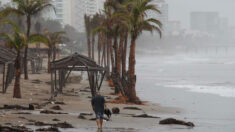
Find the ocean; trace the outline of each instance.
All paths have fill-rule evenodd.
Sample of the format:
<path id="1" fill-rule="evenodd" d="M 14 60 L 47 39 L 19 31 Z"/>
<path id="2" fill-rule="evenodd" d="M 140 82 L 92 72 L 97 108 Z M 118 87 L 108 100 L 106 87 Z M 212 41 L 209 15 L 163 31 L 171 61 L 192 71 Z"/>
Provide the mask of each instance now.
<path id="1" fill-rule="evenodd" d="M 147 101 L 165 106 L 182 108 L 184 112 L 174 115 L 159 115 L 162 117 L 173 117 L 185 120 L 192 121 L 196 124 L 195 128 L 190 130 L 184 129 L 176 130 L 178 129 L 162 130 L 165 131 L 170 131 L 179 132 L 183 131 L 204 132 L 235 132 L 235 60 L 235 55 L 222 53 L 220 54 L 208 54 L 193 53 L 189 54 L 163 55 L 150 54 L 138 56 L 136 64 L 137 80 L 137 93 L 140 98 Z"/>

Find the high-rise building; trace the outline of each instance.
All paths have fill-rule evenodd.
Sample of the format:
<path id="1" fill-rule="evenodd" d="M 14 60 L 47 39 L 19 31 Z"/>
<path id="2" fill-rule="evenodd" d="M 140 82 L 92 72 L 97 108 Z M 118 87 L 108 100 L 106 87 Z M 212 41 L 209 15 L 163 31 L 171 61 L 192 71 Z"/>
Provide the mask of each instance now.
<path id="1" fill-rule="evenodd" d="M 103 4 L 104 0 L 73 0 L 72 5 L 72 26 L 73 26 L 80 32 L 85 32 L 85 28 L 84 17 L 85 14 L 89 16 L 91 16 L 97 13 L 101 10 L 103 9 L 102 2 Z"/>
<path id="2" fill-rule="evenodd" d="M 194 30 L 205 32 L 212 33 L 214 34 L 217 33 L 220 23 L 220 18 L 218 13 L 216 12 L 192 12 L 190 17 L 191 21 L 191 29 Z"/>
<path id="3" fill-rule="evenodd" d="M 163 30 L 163 34 L 166 29 L 167 31 L 168 19 L 168 4 L 164 1 L 166 0 L 153 0 L 151 4 L 154 4 L 155 5 L 157 9 L 161 11 L 161 13 L 158 13 L 154 11 L 149 11 L 147 14 L 149 19 L 150 18 L 154 18 L 158 20 L 160 20 L 163 25 L 162 30 Z"/>
<path id="4" fill-rule="evenodd" d="M 49 17 L 53 17 L 53 19 L 57 20 L 63 24 L 70 24 L 71 26 L 72 22 L 72 1 L 75 1 L 73 0 L 53 0 L 52 3 L 55 7 L 56 11 L 54 18 L 53 15 Z M 51 14 L 54 14 L 54 12 L 51 12 Z"/>

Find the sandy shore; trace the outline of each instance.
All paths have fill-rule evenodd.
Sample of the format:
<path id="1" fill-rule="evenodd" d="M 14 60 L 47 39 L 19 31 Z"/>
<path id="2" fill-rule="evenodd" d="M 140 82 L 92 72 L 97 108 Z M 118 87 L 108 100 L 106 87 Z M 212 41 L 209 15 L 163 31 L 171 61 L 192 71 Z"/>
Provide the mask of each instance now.
<path id="1" fill-rule="evenodd" d="M 30 120 L 40 121 L 46 123 L 57 123 L 52 119 L 57 119 L 61 122 L 67 122 L 71 124 L 76 128 L 68 130 L 67 131 L 74 131 L 78 130 L 87 131 L 92 131 L 96 130 L 96 125 L 95 121 L 88 120 L 94 118 L 94 114 L 91 116 L 85 116 L 86 119 L 79 119 L 78 116 L 81 113 L 93 113 L 90 103 L 91 97 L 88 86 L 88 80 L 82 80 L 81 83 L 69 83 L 64 90 L 64 94 L 57 96 L 53 102 L 40 109 L 37 109 L 33 111 L 18 111 L 0 110 L 0 125 L 17 125 L 29 127 L 34 130 L 34 129 L 39 127 L 31 126 L 27 125 Z M 108 103 L 108 108 L 118 107 L 120 110 L 120 114 L 112 115 L 111 120 L 104 123 L 104 128 L 108 131 L 122 130 L 123 131 L 133 131 L 141 129 L 151 129 L 159 126 L 158 123 L 160 119 L 144 118 L 136 118 L 131 116 L 145 113 L 156 116 L 159 114 L 178 114 L 181 110 L 177 108 L 163 107 L 157 104 L 146 103 L 143 105 L 117 104 Z M 32 103 L 37 104 L 41 104 L 46 102 L 50 97 L 50 85 L 47 83 L 51 80 L 49 74 L 44 73 L 42 74 L 38 74 L 30 75 L 30 80 L 21 80 L 22 94 L 23 99 L 12 99 L 13 86 L 13 82 L 9 87 L 7 93 L 0 96 L 0 108 L 5 104 L 10 104 L 15 105 L 15 104 L 27 106 Z M 108 86 L 107 82 L 104 82 L 100 92 L 105 96 L 107 101 L 115 99 L 118 96 L 112 95 L 113 90 Z M 40 111 L 45 110 L 51 110 L 51 107 L 58 105 L 53 103 L 57 101 L 66 103 L 63 105 L 59 105 L 63 110 L 54 110 L 52 111 L 60 112 L 69 113 L 67 114 L 40 114 Z M 127 110 L 123 108 L 128 106 L 140 108 L 142 110 Z M 29 112 L 32 114 L 13 114 L 17 112 Z M 62 130 L 66 131 L 66 129 Z"/>

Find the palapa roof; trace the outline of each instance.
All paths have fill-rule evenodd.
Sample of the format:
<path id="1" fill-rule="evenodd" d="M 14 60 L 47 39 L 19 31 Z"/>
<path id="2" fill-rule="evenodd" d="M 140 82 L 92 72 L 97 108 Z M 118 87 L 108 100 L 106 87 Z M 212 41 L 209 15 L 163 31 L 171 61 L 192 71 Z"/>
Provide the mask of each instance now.
<path id="1" fill-rule="evenodd" d="M 96 64 L 96 62 L 89 58 L 83 55 L 81 55 L 77 53 L 74 54 L 59 60 L 57 60 L 51 63 L 51 69 L 54 70 L 60 70 L 58 69 L 66 70 L 83 71 L 105 71 L 105 68 L 102 67 Z"/>
<path id="2" fill-rule="evenodd" d="M 10 63 L 14 63 L 15 59 L 16 59 L 17 53 L 13 50 L 3 46 L 0 46 L 0 64 Z M 28 60 L 32 60 L 36 58 L 36 55 L 32 54 L 34 53 L 29 53 L 28 57 L 27 58 Z M 23 52 L 22 51 L 21 56 L 23 56 Z"/>
<path id="3" fill-rule="evenodd" d="M 16 57 L 16 53 L 10 49 L 2 46 L 0 46 L 0 64 L 10 63 L 14 62 L 14 61 Z"/>

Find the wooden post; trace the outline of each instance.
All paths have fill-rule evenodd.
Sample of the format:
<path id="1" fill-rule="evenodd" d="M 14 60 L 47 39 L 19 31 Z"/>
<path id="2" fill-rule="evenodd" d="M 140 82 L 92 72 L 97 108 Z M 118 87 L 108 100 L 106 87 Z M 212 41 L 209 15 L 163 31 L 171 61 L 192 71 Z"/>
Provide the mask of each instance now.
<path id="1" fill-rule="evenodd" d="M 5 64 L 4 62 L 3 69 L 3 79 L 2 83 L 3 87 L 2 88 L 2 92 L 5 93 Z"/>
<path id="2" fill-rule="evenodd" d="M 51 70 L 51 99 L 53 99 L 54 95 L 54 85 L 53 72 Z"/>
<path id="3" fill-rule="evenodd" d="M 56 69 L 54 73 L 55 75 L 55 80 L 54 78 L 55 83 L 53 84 L 55 84 L 55 88 L 58 92 L 57 83 L 57 71 Z"/>
<path id="4" fill-rule="evenodd" d="M 106 73 L 106 71 L 104 71 L 102 75 L 102 77 L 100 83 L 98 87 L 98 90 L 100 90 L 102 83 Z"/>

